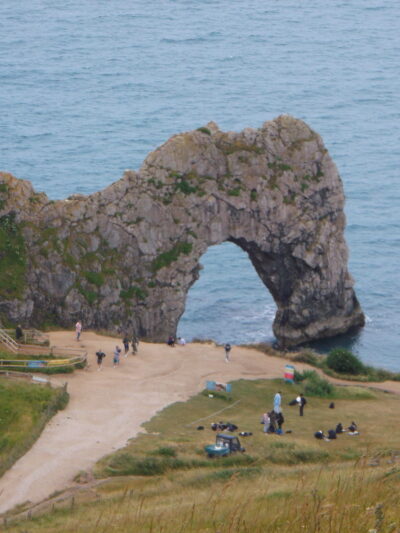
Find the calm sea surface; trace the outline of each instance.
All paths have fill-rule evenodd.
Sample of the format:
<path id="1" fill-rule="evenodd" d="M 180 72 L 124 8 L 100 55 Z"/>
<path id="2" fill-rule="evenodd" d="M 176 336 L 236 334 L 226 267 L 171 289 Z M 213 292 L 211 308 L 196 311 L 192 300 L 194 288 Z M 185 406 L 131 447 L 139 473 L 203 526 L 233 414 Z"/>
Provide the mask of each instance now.
<path id="1" fill-rule="evenodd" d="M 124 2 L 112 0 L 1 0 L 0 7 L 0 168 L 33 182 L 36 189 L 45 191 L 51 198 L 63 198 L 73 193 L 91 193 L 118 179 L 125 168 L 138 169 L 146 154 L 174 133 L 194 129 L 214 119 L 224 130 L 239 130 L 247 126 L 256 127 L 284 112 L 303 119 L 321 134 L 341 173 L 347 198 L 347 239 L 350 250 L 350 269 L 356 280 L 357 294 L 367 316 L 367 325 L 360 334 L 337 339 L 333 342 L 353 348 L 365 361 L 400 371 L 400 275 L 400 186 L 399 182 L 400 8 L 399 0 L 319 0 L 297 1 L 247 0 L 164 0 Z M 228 243 L 210 249 L 201 259 L 204 266 L 200 280 L 191 289 L 179 329 L 181 336 L 210 338 L 233 343 L 271 340 L 271 326 L 276 306 L 255 273 L 245 253 Z"/>

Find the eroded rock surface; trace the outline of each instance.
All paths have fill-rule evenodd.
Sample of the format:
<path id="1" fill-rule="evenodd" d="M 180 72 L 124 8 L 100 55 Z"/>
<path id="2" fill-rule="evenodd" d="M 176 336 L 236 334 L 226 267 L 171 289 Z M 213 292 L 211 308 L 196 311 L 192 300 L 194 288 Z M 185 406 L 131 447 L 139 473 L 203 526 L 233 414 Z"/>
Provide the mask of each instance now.
<path id="1" fill-rule="evenodd" d="M 290 346 L 318 338 L 332 336 L 364 324 L 364 316 L 354 293 L 352 279 L 347 269 L 348 253 L 343 233 L 345 224 L 343 187 L 337 170 L 320 137 L 303 122 L 288 116 L 281 116 L 257 129 L 246 128 L 242 133 L 221 132 L 215 122 L 191 132 L 175 135 L 146 158 L 139 172 L 126 171 L 121 179 L 103 190 L 90 196 L 75 195 L 65 200 L 49 201 L 45 193 L 36 193 L 28 182 L 0 172 L 0 316 L 2 320 L 39 326 L 48 323 L 70 326 L 79 318 L 89 327 L 111 330 L 119 327 L 154 341 L 162 341 L 175 332 L 184 309 L 187 292 L 199 275 L 199 260 L 208 247 L 229 240 L 245 250 L 260 277 L 273 296 L 277 306 L 273 330 L 282 345 Z"/>

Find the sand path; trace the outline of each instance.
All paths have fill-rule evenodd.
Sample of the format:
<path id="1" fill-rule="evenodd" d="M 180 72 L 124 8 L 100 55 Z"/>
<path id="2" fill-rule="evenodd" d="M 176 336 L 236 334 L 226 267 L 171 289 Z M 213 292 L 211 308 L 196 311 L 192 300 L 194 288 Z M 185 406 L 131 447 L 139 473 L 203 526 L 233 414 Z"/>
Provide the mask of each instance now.
<path id="1" fill-rule="evenodd" d="M 72 375 L 58 376 L 56 381 L 67 382 L 71 400 L 66 409 L 55 416 L 48 424 L 35 444 L 0 480 L 0 513 L 26 501 L 37 502 L 70 485 L 77 472 L 88 469 L 102 456 L 125 445 L 128 439 L 134 437 L 140 430 L 141 424 L 167 405 L 173 402 L 186 399 L 203 389 L 207 379 L 226 381 L 243 377 L 249 378 L 282 376 L 284 362 L 276 358 L 269 358 L 254 350 L 233 347 L 230 364 L 225 363 L 223 349 L 210 344 L 190 344 L 173 348 L 160 344 L 140 343 L 138 356 L 122 357 L 120 367 L 112 368 L 112 352 L 118 340 L 86 331 L 78 344 L 72 332 L 55 332 L 50 334 L 51 345 L 69 347 L 81 347 L 88 352 L 89 367 Z M 97 370 L 95 353 L 100 347 L 107 354 L 101 371 Z"/>
<path id="2" fill-rule="evenodd" d="M 184 400 L 203 389 L 206 380 L 211 379 L 224 382 L 241 378 L 249 379 L 282 377 L 285 360 L 265 355 L 252 349 L 235 347 L 231 350 L 231 363 L 225 363 L 223 348 L 208 344 L 190 344 L 173 348 L 159 344 L 141 343 L 137 356 L 122 357 L 120 367 L 112 368 L 112 352 L 118 340 L 88 332 L 83 333 L 80 343 L 76 341 L 71 332 L 55 332 L 50 334 L 51 345 L 69 347 L 81 347 L 88 352 L 89 367 L 70 375 L 56 377 L 58 381 L 67 382 L 71 400 L 66 409 L 52 418 L 35 444 L 0 480 L 0 514 L 28 500 L 34 503 L 41 501 L 55 491 L 64 489 L 73 484 L 73 478 L 81 470 L 88 470 L 101 457 L 123 446 L 140 431 L 142 423 L 150 419 L 155 413 L 171 403 Z M 107 354 L 102 371 L 97 370 L 95 353 L 100 348 Z M 375 385 L 380 388 L 400 393 L 400 383 L 387 382 Z M 295 364 L 299 370 L 308 365 Z"/>

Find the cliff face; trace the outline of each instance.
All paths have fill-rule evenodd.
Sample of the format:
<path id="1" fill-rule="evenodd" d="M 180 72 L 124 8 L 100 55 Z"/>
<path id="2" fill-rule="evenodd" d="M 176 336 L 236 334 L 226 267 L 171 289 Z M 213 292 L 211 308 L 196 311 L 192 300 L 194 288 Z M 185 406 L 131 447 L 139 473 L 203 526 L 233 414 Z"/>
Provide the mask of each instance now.
<path id="1" fill-rule="evenodd" d="M 80 317 L 86 327 L 112 329 L 118 326 L 154 341 L 162 341 L 175 332 L 184 309 L 187 292 L 199 275 L 199 260 L 208 247 L 229 240 L 245 250 L 260 277 L 275 299 L 277 310 L 273 331 L 282 344 L 287 346 L 337 334 L 364 323 L 364 317 L 353 290 L 353 281 L 347 269 L 347 249 L 343 235 L 345 220 L 343 211 L 344 197 L 340 177 L 320 137 L 303 122 L 288 116 L 281 116 L 257 129 L 245 129 L 242 133 L 223 132 L 212 122 L 204 128 L 174 136 L 148 156 L 139 172 L 127 171 L 120 180 L 101 191 L 89 196 L 76 195 L 61 201 L 49 201 L 44 193 L 35 193 L 30 183 L 0 172 L 0 316 L 3 320 L 39 326 L 49 322 L 68 327 Z"/>

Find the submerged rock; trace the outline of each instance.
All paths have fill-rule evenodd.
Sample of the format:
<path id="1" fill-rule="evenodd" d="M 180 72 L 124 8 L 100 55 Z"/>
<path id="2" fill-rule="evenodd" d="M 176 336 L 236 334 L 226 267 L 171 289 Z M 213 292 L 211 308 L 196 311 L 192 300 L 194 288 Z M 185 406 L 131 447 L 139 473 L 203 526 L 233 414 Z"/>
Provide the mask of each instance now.
<path id="1" fill-rule="evenodd" d="M 338 334 L 364 324 L 364 317 L 353 289 L 353 280 L 347 270 L 348 253 L 343 233 L 345 225 L 343 187 L 337 170 L 320 137 L 303 122 L 288 116 L 281 116 L 257 129 L 246 128 L 242 133 L 222 132 L 214 122 L 195 131 L 175 135 L 149 155 L 138 172 L 126 171 L 121 179 L 103 190 L 89 196 L 74 195 L 65 200 L 49 201 L 45 194 L 35 192 L 28 182 L 0 172 L 0 316 L 3 320 L 39 326 L 48 323 L 70 326 L 80 317 L 86 327 L 126 330 L 153 341 L 163 341 L 175 332 L 184 308 L 188 290 L 199 277 L 200 258 L 209 246 L 228 241 L 235 243 L 247 252 L 254 267 L 276 302 L 277 310 L 273 330 L 281 345 L 288 346 Z"/>

